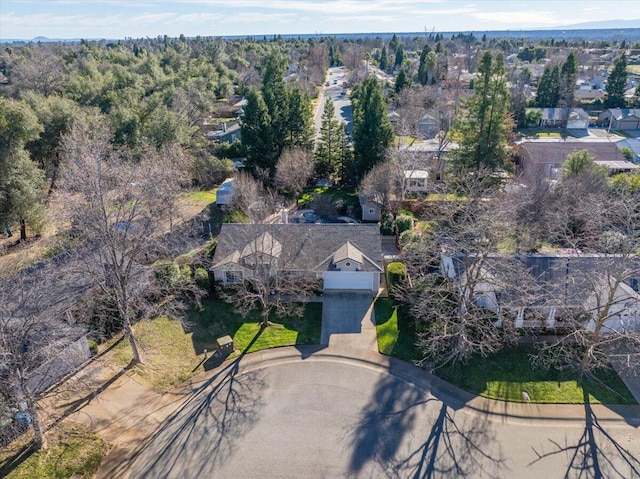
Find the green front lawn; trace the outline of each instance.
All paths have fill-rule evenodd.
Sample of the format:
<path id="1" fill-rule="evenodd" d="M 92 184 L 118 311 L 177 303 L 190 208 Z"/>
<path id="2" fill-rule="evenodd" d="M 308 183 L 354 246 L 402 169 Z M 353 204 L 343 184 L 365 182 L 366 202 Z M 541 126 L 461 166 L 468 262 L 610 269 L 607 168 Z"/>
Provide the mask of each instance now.
<path id="1" fill-rule="evenodd" d="M 244 318 L 235 312 L 230 304 L 217 300 L 204 301 L 201 310 L 192 309 L 189 313 L 188 320 L 188 326 L 191 330 L 194 349 L 200 354 L 204 349 L 214 350 L 216 338 L 227 335 L 233 337 L 236 354 L 244 351 L 260 331 L 261 315 L 259 311 L 252 311 Z M 303 311 L 301 316 L 279 318 L 274 313 L 270 317 L 270 327 L 264 330 L 246 352 L 252 352 L 275 347 L 303 344 L 320 344 L 320 338 L 322 311 L 322 303 L 308 303 L 301 305 Z"/>
<path id="2" fill-rule="evenodd" d="M 392 300 L 388 298 L 376 298 L 374 307 L 378 347 L 379 351 L 383 354 L 399 358 L 408 362 L 418 361 L 422 357 L 419 350 L 415 345 L 416 337 L 412 327 L 405 319 L 399 309 L 394 305 Z"/>
<path id="3" fill-rule="evenodd" d="M 135 326 L 135 334 L 138 346 L 143 357 L 143 363 L 134 366 L 129 372 L 137 381 L 158 392 L 166 392 L 202 370 L 205 349 L 211 353 L 215 350 L 217 338 L 227 335 L 232 336 L 236 351 L 232 357 L 244 351 L 251 352 L 276 347 L 300 344 L 320 344 L 321 303 L 309 303 L 303 306 L 303 314 L 299 317 L 280 318 L 275 316 L 270 317 L 271 326 L 263 331 L 249 349 L 246 349 L 260 331 L 260 312 L 251 312 L 245 319 L 235 313 L 230 305 L 219 300 L 203 301 L 201 310 L 191 309 L 184 323 L 162 316 L 149 321 L 142 321 Z M 105 356 L 105 360 L 119 368 L 125 367 L 131 361 L 132 355 L 128 341 L 121 341 Z M 114 343 L 113 341 L 103 345 L 103 349 Z"/>
<path id="4" fill-rule="evenodd" d="M 526 391 L 534 403 L 559 403 L 582 404 L 586 393 L 591 403 L 617 404 L 635 404 L 635 400 L 615 372 L 608 370 L 599 374 L 598 378 L 604 385 L 580 379 L 577 374 L 555 371 L 550 371 L 533 367 L 530 356 L 536 352 L 532 345 L 520 345 L 513 348 L 507 348 L 487 358 L 473 357 L 464 364 L 457 364 L 436 370 L 436 374 L 445 380 L 465 390 L 484 397 L 513 402 L 522 402 L 522 392 Z M 377 298 L 375 305 L 376 326 L 379 352 L 413 363 L 423 357 L 415 344 L 417 339 L 413 328 L 389 298 Z"/>
<path id="5" fill-rule="evenodd" d="M 590 403 L 617 404 L 636 404 L 634 398 L 615 372 L 611 370 L 598 374 L 598 378 L 604 385 L 580 379 L 578 374 L 532 367 L 531 356 L 537 352 L 532 345 L 520 345 L 513 348 L 506 348 L 487 358 L 474 357 L 465 364 L 458 364 L 436 371 L 439 376 L 461 388 L 484 397 L 515 402 L 523 402 L 522 392 L 526 391 L 530 396 L 533 403 L 560 403 L 579 404 L 584 403 L 584 394 L 588 395 Z"/>

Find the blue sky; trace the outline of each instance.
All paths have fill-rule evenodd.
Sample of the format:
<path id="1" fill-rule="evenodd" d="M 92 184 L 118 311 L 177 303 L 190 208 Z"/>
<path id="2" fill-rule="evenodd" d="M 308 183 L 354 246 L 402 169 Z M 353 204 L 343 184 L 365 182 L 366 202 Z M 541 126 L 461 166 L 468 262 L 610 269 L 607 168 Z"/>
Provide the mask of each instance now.
<path id="1" fill-rule="evenodd" d="M 0 38 L 30 39 L 39 36 L 54 38 L 97 38 L 152 37 L 165 34 L 172 36 L 183 34 L 187 36 L 245 35 L 315 33 L 402 32 L 527 29 L 550 28 L 585 22 L 621 19 L 640 19 L 640 0 L 531 0 L 527 1 L 467 0 L 233 0 L 0 0 Z"/>

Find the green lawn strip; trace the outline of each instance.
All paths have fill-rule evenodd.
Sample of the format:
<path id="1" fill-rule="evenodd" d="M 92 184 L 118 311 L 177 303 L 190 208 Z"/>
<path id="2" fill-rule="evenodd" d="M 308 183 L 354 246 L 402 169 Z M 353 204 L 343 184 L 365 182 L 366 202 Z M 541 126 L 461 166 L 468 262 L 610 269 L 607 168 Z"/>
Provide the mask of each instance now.
<path id="1" fill-rule="evenodd" d="M 411 362 L 421 359 L 420 351 L 415 345 L 416 337 L 411 326 L 404 318 L 400 310 L 394 305 L 392 300 L 388 298 L 376 298 L 374 307 L 378 345 L 379 351 L 383 354 L 399 358 L 406 361 Z"/>
<path id="2" fill-rule="evenodd" d="M 6 448 L 0 454 L 0 476 L 9 479 L 56 478 L 69 478 L 76 475 L 87 478 L 93 478 L 109 449 L 109 445 L 102 439 L 96 435 L 89 432 L 85 426 L 66 423 L 62 425 L 51 430 L 46 435 L 49 446 L 47 450 L 41 450 L 31 454 L 13 470 L 7 474 L 11 466 L 8 460 L 25 445 L 25 441 L 29 439 L 26 434 Z"/>
<path id="3" fill-rule="evenodd" d="M 463 389 L 488 398 L 523 403 L 522 392 L 526 391 L 535 403 L 559 403 L 580 404 L 584 402 L 584 392 L 588 392 L 590 403 L 619 404 L 635 404 L 635 400 L 615 372 L 611 370 L 601 372 L 597 376 L 607 387 L 596 382 L 582 379 L 575 373 L 565 372 L 532 367 L 531 357 L 536 351 L 533 345 L 521 345 L 511 348 L 506 348 L 486 358 L 474 357 L 465 364 L 458 364 L 436 371 L 439 376 Z"/>
<path id="4" fill-rule="evenodd" d="M 235 312 L 230 304 L 217 300 L 203 302 L 202 311 L 191 310 L 189 317 L 189 325 L 193 333 L 192 340 L 197 351 L 214 350 L 216 339 L 222 336 L 229 335 L 234 339 L 234 346 L 238 352 L 245 350 L 260 330 L 261 316 L 258 311 L 252 311 L 244 318 Z M 270 318 L 271 326 L 263 331 L 247 352 L 253 352 L 269 348 L 299 344 L 319 344 L 320 340 L 321 320 L 321 303 L 309 303 L 302 305 L 302 316 L 279 318 L 273 313 Z"/>
<path id="5" fill-rule="evenodd" d="M 437 370 L 436 374 L 445 380 L 465 390 L 488 398 L 523 403 L 522 392 L 526 391 L 534 403 L 554 403 L 583 404 L 585 391 L 589 394 L 589 402 L 609 404 L 636 404 L 635 400 L 615 372 L 611 370 L 600 372 L 597 377 L 606 387 L 594 381 L 582 380 L 575 374 L 532 367 L 531 355 L 535 353 L 535 348 L 531 345 L 520 345 L 514 348 L 507 348 L 487 358 L 474 357 L 464 364 L 458 364 Z M 417 360 L 422 357 L 415 344 L 416 338 L 413 328 L 402 316 L 401 312 L 389 298 L 377 298 L 375 304 L 376 326 L 379 352 L 410 362 Z"/>
<path id="6" fill-rule="evenodd" d="M 214 188 L 210 190 L 200 190 L 194 191 L 187 193 L 182 194 L 180 198 L 184 202 L 190 204 L 201 204 L 203 207 L 212 203 L 215 203 L 216 197 L 217 188 Z"/>
<path id="7" fill-rule="evenodd" d="M 330 195 L 333 202 L 341 202 L 346 206 L 358 207 L 359 203 L 358 197 L 355 188 L 349 187 L 332 187 L 324 186 L 322 187 L 317 187 L 305 189 L 298 198 L 297 203 L 300 205 L 310 205 L 317 196 L 324 194 Z"/>

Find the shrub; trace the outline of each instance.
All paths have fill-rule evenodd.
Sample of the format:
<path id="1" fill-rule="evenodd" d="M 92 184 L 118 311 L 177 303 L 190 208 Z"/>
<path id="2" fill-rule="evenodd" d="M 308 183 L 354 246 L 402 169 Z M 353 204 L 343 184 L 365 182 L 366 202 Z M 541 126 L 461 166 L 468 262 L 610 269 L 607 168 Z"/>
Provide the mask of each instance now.
<path id="1" fill-rule="evenodd" d="M 407 215 L 399 215 L 396 219 L 396 227 L 398 234 L 402 234 L 403 232 L 412 230 L 414 226 L 414 217 Z"/>
<path id="2" fill-rule="evenodd" d="M 410 243 L 418 241 L 420 237 L 420 235 L 411 230 L 407 230 L 402 232 L 399 236 L 399 240 L 400 246 L 404 247 L 405 246 Z"/>
<path id="3" fill-rule="evenodd" d="M 154 272 L 156 277 L 163 286 L 171 288 L 183 283 L 189 281 L 191 274 L 190 266 L 186 265 L 180 266 L 174 262 L 166 261 L 160 261 L 154 264 Z"/>
<path id="4" fill-rule="evenodd" d="M 232 212 L 225 215 L 222 223 L 250 223 L 249 217 L 241 211 L 237 210 Z"/>
<path id="5" fill-rule="evenodd" d="M 210 246 L 208 247 L 206 255 L 210 258 L 213 258 L 214 255 L 217 247 L 218 242 L 218 238 L 216 236 L 211 242 Z"/>
<path id="6" fill-rule="evenodd" d="M 400 262 L 391 262 L 387 267 L 387 282 L 389 289 L 397 285 L 402 283 L 406 278 L 406 268 L 404 264 Z"/>
<path id="7" fill-rule="evenodd" d="M 392 214 L 386 213 L 382 216 L 381 223 L 381 234 L 384 235 L 393 235 L 394 233 L 393 218 Z"/>
<path id="8" fill-rule="evenodd" d="M 98 345 L 95 341 L 91 340 L 88 340 L 87 343 L 88 343 L 88 347 L 92 356 L 93 356 L 97 355 L 98 351 Z"/>
<path id="9" fill-rule="evenodd" d="M 208 271 L 204 268 L 196 268 L 194 275 L 194 279 L 197 286 L 206 292 L 210 292 L 210 280 Z"/>

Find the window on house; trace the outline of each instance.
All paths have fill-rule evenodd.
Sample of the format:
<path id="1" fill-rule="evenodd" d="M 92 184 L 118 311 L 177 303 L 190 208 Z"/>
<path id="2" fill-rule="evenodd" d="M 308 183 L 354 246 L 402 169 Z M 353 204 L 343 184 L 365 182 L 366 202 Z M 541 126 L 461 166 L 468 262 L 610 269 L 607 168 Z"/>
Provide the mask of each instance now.
<path id="1" fill-rule="evenodd" d="M 225 274 L 225 280 L 227 284 L 238 284 L 243 282 L 243 277 L 242 272 L 238 271 L 226 271 Z"/>
<path id="2" fill-rule="evenodd" d="M 369 214 L 376 214 L 376 209 L 373 208 L 369 208 Z"/>

